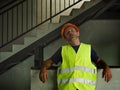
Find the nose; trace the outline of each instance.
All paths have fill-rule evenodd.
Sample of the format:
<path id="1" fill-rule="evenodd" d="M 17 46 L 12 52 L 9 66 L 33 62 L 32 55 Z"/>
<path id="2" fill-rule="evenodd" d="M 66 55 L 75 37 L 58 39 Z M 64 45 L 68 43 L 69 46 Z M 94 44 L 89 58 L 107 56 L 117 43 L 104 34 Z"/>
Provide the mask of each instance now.
<path id="1" fill-rule="evenodd" d="M 73 31 L 70 29 L 69 28 L 68 33 L 71 33 Z"/>

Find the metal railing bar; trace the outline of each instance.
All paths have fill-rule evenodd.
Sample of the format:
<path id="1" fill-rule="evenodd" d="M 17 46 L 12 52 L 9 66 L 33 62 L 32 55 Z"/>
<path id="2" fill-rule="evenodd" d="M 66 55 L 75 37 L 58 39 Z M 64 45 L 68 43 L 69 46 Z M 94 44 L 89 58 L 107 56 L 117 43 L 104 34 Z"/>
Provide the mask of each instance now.
<path id="1" fill-rule="evenodd" d="M 61 11 L 61 0 L 59 0 L 59 11 Z"/>
<path id="2" fill-rule="evenodd" d="M 16 20 L 16 24 L 17 30 L 16 28 L 17 32 L 16 32 L 18 36 L 18 34 L 19 26 L 18 28 L 19 20 L 18 16 L 19 18 L 18 13 L 18 9 L 19 11 L 18 7 L 17 5 L 17 13 Z"/>
<path id="3" fill-rule="evenodd" d="M 10 5 L 16 1 L 13 0 L 12 1 L 6 4 L 1 7 L 0 8 L 1 9 L 5 8 L 5 7 Z"/>
<path id="4" fill-rule="evenodd" d="M 4 13 L 12 9 L 22 3 L 26 1 L 27 0 L 24 0 L 20 2 L 9 8 L 1 12 L 0 11 L 0 16 L 3 12 Z"/>
<path id="5" fill-rule="evenodd" d="M 52 17 L 51 19 L 52 15 L 52 0 L 50 0 L 50 22 L 52 22 Z"/>
<path id="6" fill-rule="evenodd" d="M 75 3 L 75 0 L 73 0 L 73 3 Z"/>
<path id="7" fill-rule="evenodd" d="M 56 13 L 56 0 L 55 1 L 55 15 Z"/>
<path id="8" fill-rule="evenodd" d="M 33 25 L 33 0 L 31 0 L 31 28 Z"/>
<path id="9" fill-rule="evenodd" d="M 26 28 L 28 31 L 28 0 L 26 0 Z"/>
<path id="10" fill-rule="evenodd" d="M 37 3 L 38 5 L 38 0 L 36 0 L 36 26 L 38 22 L 38 11 L 37 13 L 38 9 L 37 7 L 38 7 Z"/>
<path id="11" fill-rule="evenodd" d="M 42 8 L 43 4 L 42 0 L 41 1 L 41 23 L 42 21 Z"/>
<path id="12" fill-rule="evenodd" d="M 3 39 L 3 33 L 4 29 L 3 22 L 4 24 L 3 14 L 2 16 L 2 36 L 1 34 L 2 38 L 2 45 L 4 40 Z"/>
<path id="13" fill-rule="evenodd" d="M 70 5 L 70 0 L 69 1 L 69 7 Z"/>
<path id="14" fill-rule="evenodd" d="M 65 3 L 66 5 L 65 1 L 67 0 L 64 0 L 64 8 L 66 7 Z"/>
<path id="15" fill-rule="evenodd" d="M 9 20 L 8 15 L 8 11 L 7 14 L 7 28 L 6 26 L 7 32 L 6 31 L 7 37 L 7 43 L 8 41 L 8 36 L 9 38 L 8 29 L 8 24 Z"/>
<path id="16" fill-rule="evenodd" d="M 14 21 L 14 17 L 13 19 L 14 14 L 13 13 L 13 8 L 12 11 L 12 32 L 11 35 L 13 40 L 13 27 L 14 25 L 13 26 Z"/>
<path id="17" fill-rule="evenodd" d="M 46 1 L 46 20 L 47 18 L 47 0 Z"/>
<path id="18" fill-rule="evenodd" d="M 21 32 L 23 32 L 23 2 L 21 5 L 21 23 L 22 21 L 21 28 Z"/>

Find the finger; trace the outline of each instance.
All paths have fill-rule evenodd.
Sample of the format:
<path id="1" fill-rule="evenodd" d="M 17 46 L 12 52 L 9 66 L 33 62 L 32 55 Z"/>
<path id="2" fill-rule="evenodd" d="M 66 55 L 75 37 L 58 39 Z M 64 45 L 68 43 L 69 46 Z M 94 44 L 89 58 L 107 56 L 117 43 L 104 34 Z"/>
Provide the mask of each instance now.
<path id="1" fill-rule="evenodd" d="M 39 78 L 42 82 L 42 75 L 43 74 L 39 73 Z"/>
<path id="2" fill-rule="evenodd" d="M 111 72 L 110 74 L 109 72 L 107 75 L 107 82 L 109 82 L 111 80 L 112 76 Z"/>
<path id="3" fill-rule="evenodd" d="M 106 83 L 108 81 L 108 77 L 106 72 L 105 74 L 105 79 Z"/>
<path id="4" fill-rule="evenodd" d="M 46 80 L 48 77 L 48 73 L 46 73 Z"/>
<path id="5" fill-rule="evenodd" d="M 40 76 L 40 80 L 44 83 L 45 82 L 44 77 L 44 73 L 41 73 Z"/>
<path id="6" fill-rule="evenodd" d="M 43 79 L 44 76 L 45 75 L 41 74 L 40 79 L 44 84 L 44 77 Z"/>
<path id="7" fill-rule="evenodd" d="M 105 74 L 106 73 L 102 72 L 102 78 L 104 78 Z"/>
<path id="8" fill-rule="evenodd" d="M 45 82 L 48 76 L 48 74 L 46 73 L 44 73 L 43 78 L 43 82 Z"/>

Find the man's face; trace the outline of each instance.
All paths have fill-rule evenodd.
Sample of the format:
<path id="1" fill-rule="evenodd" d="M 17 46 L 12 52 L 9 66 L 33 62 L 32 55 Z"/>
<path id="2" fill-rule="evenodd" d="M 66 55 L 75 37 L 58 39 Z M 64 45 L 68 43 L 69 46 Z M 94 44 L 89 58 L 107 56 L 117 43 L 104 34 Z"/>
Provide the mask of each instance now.
<path id="1" fill-rule="evenodd" d="M 74 38 L 78 38 L 79 36 L 79 31 L 78 31 L 73 27 L 69 27 L 65 29 L 64 35 L 66 39 L 67 41 L 68 39 L 68 41 L 73 39 Z"/>

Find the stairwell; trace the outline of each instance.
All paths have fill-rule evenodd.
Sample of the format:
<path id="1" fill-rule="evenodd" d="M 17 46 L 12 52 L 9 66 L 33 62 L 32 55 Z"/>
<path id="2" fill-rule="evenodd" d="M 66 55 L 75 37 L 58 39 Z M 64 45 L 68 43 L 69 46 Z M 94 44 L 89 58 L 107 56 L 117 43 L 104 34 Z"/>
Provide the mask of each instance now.
<path id="1" fill-rule="evenodd" d="M 51 47 L 45 51 L 46 50 L 43 50 L 44 52 L 42 59 L 45 59 L 50 56 L 60 45 L 65 44 L 60 40 L 61 41 L 57 40 L 60 38 L 60 35 L 58 35 L 60 29 L 62 25 L 68 22 L 72 22 L 73 19 L 86 11 L 100 2 L 102 1 L 100 0 L 92 0 L 94 1 L 86 2 L 81 6 L 80 6 L 81 4 L 76 5 L 76 6 L 71 8 L 71 10 L 66 11 L 68 12 L 63 13 L 56 17 L 52 20 L 52 23 L 48 22 L 45 23 L 40 26 L 39 26 L 29 33 L 29 34 L 22 37 L 22 41 L 20 38 L 19 41 L 23 44 L 19 44 L 18 43 L 18 39 L 17 42 L 14 42 L 18 44 L 16 44 L 10 46 L 13 48 L 7 49 L 9 48 L 1 49 L 2 52 L 0 52 L 0 68 L 2 75 L 0 76 L 6 79 L 2 79 L 0 80 L 5 83 L 4 84 L 8 81 L 6 77 L 7 77 L 7 74 L 11 74 L 10 77 L 13 73 L 14 74 L 14 70 L 17 70 L 15 67 L 19 68 L 18 69 L 18 74 L 19 73 L 22 73 L 20 74 L 21 76 L 23 71 L 23 76 L 27 77 L 27 75 L 28 75 L 28 77 L 27 79 L 20 76 L 20 78 L 18 81 L 17 84 L 18 87 L 13 87 L 11 88 L 12 84 L 13 83 L 8 82 L 11 86 L 8 87 L 10 88 L 14 90 L 25 90 L 26 87 L 27 89 L 30 90 L 30 87 L 28 87 L 26 86 L 30 86 L 30 78 L 32 79 L 31 83 L 31 90 L 42 88 L 43 90 L 47 90 L 48 89 L 45 85 L 41 84 L 42 85 L 41 87 L 37 84 L 40 84 L 38 79 L 38 75 L 35 74 L 38 74 L 39 70 L 36 73 L 36 70 L 32 69 L 30 74 L 31 65 L 32 66 L 34 66 L 34 60 L 35 56 L 33 51 L 32 53 L 33 48 L 34 50 L 37 48 L 34 48 L 36 45 L 46 47 L 51 43 L 54 48 L 56 48 L 53 52 L 51 51 Z M 18 60 L 18 63 L 16 60 L 12 60 L 15 59 L 19 58 L 23 59 L 22 56 L 24 56 L 25 52 L 27 54 L 26 57 L 25 61 L 22 60 Z M 21 79 L 25 79 L 27 81 L 23 83 L 26 85 L 21 84 L 24 86 L 24 89 L 18 85 L 23 81 Z M 55 72 L 55 70 L 50 70 L 50 77 L 51 77 L 55 78 L 52 76 Z M 83 36 L 83 41 L 89 42 L 92 39 L 88 38 L 86 40 Z M 50 85 L 52 84 L 47 84 L 48 87 L 52 89 L 51 90 L 53 89 L 53 86 Z M 11 79 L 8 80 L 13 80 L 14 84 L 15 84 L 14 75 L 13 75 Z M 52 43 L 46 40 L 47 38 L 51 38 Z M 27 69 L 21 66 L 27 66 L 25 65 L 29 63 L 30 63 L 27 68 Z M 9 61 L 10 63 L 11 64 L 4 68 L 5 64 L 6 66 Z M 16 66 L 9 70 L 8 69 L 12 66 L 14 66 L 15 64 Z M 54 43 L 55 40 L 60 41 L 58 42 L 60 43 Z M 19 76 L 16 71 L 16 74 L 15 72 L 16 77 L 15 78 L 17 78 L 17 75 Z M 29 74 L 27 74 L 26 74 L 25 70 L 29 70 L 27 71 Z M 51 83 L 51 79 L 49 79 L 48 83 Z M 59 29 L 59 30 L 55 32 L 53 31 L 57 29 Z M 6 71 L 7 70 L 9 71 L 5 73 L 2 72 Z M 19 72 L 20 71 L 19 69 L 22 68 L 21 72 Z M 48 36 L 50 37 L 45 37 L 44 39 L 44 36 Z M 17 57 L 15 58 L 13 57 L 17 55 Z M 53 38 L 50 36 L 54 35 Z M 54 90 L 57 88 L 55 86 L 54 88 L 55 88 Z M 46 52 L 48 52 L 47 56 L 46 53 Z M 80 23 L 83 21 L 84 21 L 83 19 Z M 54 34 L 50 34 L 54 32 Z M 37 87 L 34 85 L 38 85 Z M 5 51 L 8 50 L 9 52 Z M 52 83 L 56 84 L 55 82 Z M 30 50 L 31 47 L 32 50 Z M 31 76 L 29 76 L 29 75 L 31 74 Z M 2 87 L 5 88 L 5 86 Z M 82 27 L 81 25 L 80 28 Z M 49 50 L 50 52 L 47 51 Z M 77 22 L 76 24 L 78 24 Z M 88 28 L 90 28 L 89 26 Z M 86 32 L 88 32 L 87 30 Z M 23 51 L 24 49 L 24 53 Z M 36 79 L 34 79 L 35 77 Z M 37 79 L 37 81 L 35 80 Z M 7 80 L 5 81 L 3 80 Z M 81 7 L 78 7 L 79 6 Z M 88 18 L 89 20 L 89 17 Z M 47 41 L 44 41 L 45 40 Z M 54 45 L 55 44 L 57 45 Z M 29 50 L 28 48 L 29 47 Z M 27 58 L 28 57 L 30 58 Z M 30 60 L 32 61 L 29 61 Z M 22 61 L 24 62 L 21 62 Z"/>

